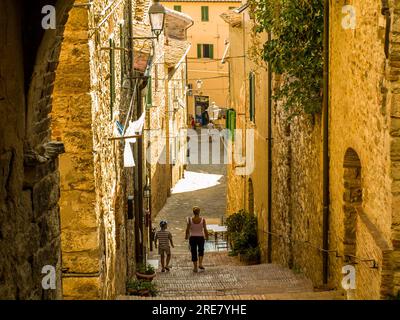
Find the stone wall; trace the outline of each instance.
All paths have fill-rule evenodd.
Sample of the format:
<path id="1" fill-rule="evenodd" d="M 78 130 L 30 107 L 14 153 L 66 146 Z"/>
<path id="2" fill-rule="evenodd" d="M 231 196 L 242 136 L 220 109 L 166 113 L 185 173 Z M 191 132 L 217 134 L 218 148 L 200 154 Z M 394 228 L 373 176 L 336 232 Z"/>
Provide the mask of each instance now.
<path id="1" fill-rule="evenodd" d="M 391 169 L 390 176 L 392 181 L 391 190 L 392 188 L 391 211 L 392 216 L 391 223 L 391 244 L 393 247 L 393 252 L 390 257 L 388 262 L 389 270 L 393 270 L 393 272 L 384 271 L 382 280 L 383 284 L 383 295 L 399 296 L 400 288 L 400 119 L 400 109 L 399 105 L 400 97 L 399 77 L 400 71 L 400 42 L 399 38 L 400 32 L 400 22 L 399 15 L 400 3 L 397 1 L 390 1 L 391 25 L 391 29 L 389 53 L 386 63 L 387 70 L 386 74 L 387 94 L 385 102 L 387 103 L 387 111 L 390 116 L 390 132 L 391 140 L 390 151 Z"/>
<path id="2" fill-rule="evenodd" d="M 321 122 L 319 115 L 314 117 L 303 114 L 290 118 L 290 112 L 285 111 L 281 102 L 274 104 L 272 118 L 272 136 L 273 140 L 272 161 L 272 234 L 272 261 L 300 271 L 310 278 L 316 286 L 322 285 L 322 254 L 318 248 L 322 248 L 322 157 Z M 278 86 L 280 82 L 279 77 L 275 77 L 274 85 Z"/>
<path id="3" fill-rule="evenodd" d="M 330 35 L 331 42 L 330 75 L 331 87 L 330 125 L 331 205 L 330 249 L 338 251 L 340 257 L 344 255 L 344 245 L 347 240 L 344 230 L 347 212 L 344 207 L 344 168 L 345 154 L 349 148 L 353 149 L 360 160 L 361 170 L 362 211 L 365 216 L 364 220 L 357 214 L 356 251 L 357 261 L 357 286 L 354 297 L 364 299 L 380 298 L 379 286 L 382 270 L 387 267 L 383 264 L 383 247 L 379 247 L 379 238 L 389 244 L 391 238 L 392 200 L 390 174 L 390 120 L 385 104 L 385 63 L 384 44 L 385 22 L 381 12 L 381 2 L 362 0 L 351 3 L 358 11 L 356 28 L 347 30 L 342 27 L 343 16 L 340 9 L 346 4 L 343 0 L 332 4 Z M 340 287 L 342 266 L 349 263 L 345 257 L 336 259 L 333 255 L 330 260 L 331 284 Z M 375 259 L 379 266 L 378 270 L 371 270 L 371 263 L 365 260 Z M 372 234 L 365 221 L 370 221 L 376 232 Z"/>
<path id="4" fill-rule="evenodd" d="M 101 253 L 100 264 L 101 298 L 113 298 L 117 294 L 124 293 L 128 270 L 135 261 L 127 261 L 128 252 L 134 248 L 133 243 L 127 241 L 129 234 L 134 232 L 127 218 L 126 204 L 129 193 L 129 185 L 133 185 L 133 177 L 132 170 L 123 167 L 123 152 L 124 142 L 118 141 L 110 141 L 109 138 L 115 135 L 115 121 L 119 121 L 124 124 L 133 91 L 132 87 L 124 85 L 129 73 L 129 54 L 122 50 L 113 49 L 113 46 L 120 48 L 127 48 L 128 38 L 128 1 L 125 1 L 118 6 L 113 6 L 106 11 L 103 16 L 97 16 L 107 5 L 102 1 L 94 1 L 90 9 L 89 31 L 97 28 L 95 32 L 89 32 L 89 42 L 91 85 L 94 170 L 96 197 L 95 211 L 97 216 L 100 233 L 99 241 Z M 121 54 L 125 54 L 126 65 L 121 65 Z M 109 13 L 109 18 L 105 19 Z"/>
<path id="5" fill-rule="evenodd" d="M 236 119 L 236 128 L 242 130 L 244 129 L 246 125 L 244 115 L 246 111 L 245 105 L 246 103 L 246 77 L 243 66 L 243 60 L 239 59 L 233 59 L 229 61 L 229 73 L 235 75 L 235 77 L 229 77 L 230 97 L 230 106 L 228 107 L 235 109 L 237 114 Z M 246 177 L 237 174 L 236 171 L 234 159 L 234 144 L 228 141 L 225 141 L 228 147 L 228 156 L 229 162 L 227 166 L 227 201 L 226 214 L 230 215 L 240 210 L 245 208 L 245 195 Z M 235 57 L 243 55 L 245 50 L 242 46 L 243 40 L 243 35 L 244 31 L 242 27 L 237 27 L 229 26 L 229 40 L 231 44 L 229 51 L 229 56 Z"/>
<path id="6" fill-rule="evenodd" d="M 51 96 L 64 28 L 72 1 L 47 2 L 39 1 L 28 4 L 22 1 L 5 1 L 0 2 L 1 43 L 0 48 L 0 107 L 2 114 L 0 118 L 0 283 L 0 299 L 58 299 L 62 297 L 61 284 L 61 261 L 59 209 L 58 205 L 59 191 L 58 156 L 63 150 L 63 144 L 50 142 L 49 117 L 52 105 Z M 41 9 L 44 4 L 56 5 L 57 19 L 57 29 L 44 31 L 41 27 Z M 56 290 L 43 290 L 42 285 L 42 268 L 46 265 L 52 265 L 56 271 Z"/>
<path id="7" fill-rule="evenodd" d="M 88 9 L 84 7 L 77 7 L 72 9 L 66 27 L 55 84 L 52 115 L 52 135 L 55 140 L 64 141 L 66 153 L 60 157 L 61 192 L 60 203 L 61 226 L 62 234 L 63 293 L 65 299 L 75 298 L 98 298 L 100 293 L 99 272 L 99 263 L 100 251 L 97 217 L 96 219 L 94 180 L 92 118 L 91 109 L 89 55 L 88 38 Z"/>

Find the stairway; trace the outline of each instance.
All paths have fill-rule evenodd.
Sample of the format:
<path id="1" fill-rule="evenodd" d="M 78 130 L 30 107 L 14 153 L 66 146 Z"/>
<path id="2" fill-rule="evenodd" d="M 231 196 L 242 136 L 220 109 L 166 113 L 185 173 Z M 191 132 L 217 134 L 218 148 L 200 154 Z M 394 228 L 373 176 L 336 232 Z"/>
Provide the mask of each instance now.
<path id="1" fill-rule="evenodd" d="M 180 300 L 184 299 L 195 300 L 280 300 L 339 300 L 345 298 L 339 292 L 331 291 L 315 292 L 311 281 L 299 274 L 275 264 L 244 265 L 234 257 L 229 257 L 226 252 L 213 252 L 207 254 L 204 261 L 205 271 L 197 273 L 192 272 L 192 265 L 188 254 L 177 254 L 173 256 L 171 271 L 164 273 L 158 272 L 157 277 L 153 280 L 158 287 L 159 295 L 151 298 L 132 296 L 119 296 L 119 300 Z"/>

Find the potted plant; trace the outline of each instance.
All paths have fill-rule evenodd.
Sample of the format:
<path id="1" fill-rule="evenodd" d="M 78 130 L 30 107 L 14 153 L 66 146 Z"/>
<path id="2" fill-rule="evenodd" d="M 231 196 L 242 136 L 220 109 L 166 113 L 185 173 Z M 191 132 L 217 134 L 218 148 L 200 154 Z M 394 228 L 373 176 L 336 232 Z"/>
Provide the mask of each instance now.
<path id="1" fill-rule="evenodd" d="M 239 260 L 248 264 L 258 264 L 260 261 L 260 251 L 257 234 L 257 219 L 255 215 L 246 212 L 242 210 L 240 210 L 227 218 L 226 222 L 228 234 L 230 241 L 231 252 L 230 255 L 235 256 L 239 256 Z"/>
<path id="2" fill-rule="evenodd" d="M 137 269 L 136 272 L 136 276 L 138 280 L 142 280 L 151 282 L 156 275 L 156 274 L 155 270 L 153 266 L 149 264 L 140 264 Z"/>
<path id="3" fill-rule="evenodd" d="M 158 292 L 156 285 L 148 281 L 142 280 L 132 280 L 127 283 L 126 290 L 127 288 L 127 294 L 131 295 L 148 297 L 155 296 L 159 293 Z"/>

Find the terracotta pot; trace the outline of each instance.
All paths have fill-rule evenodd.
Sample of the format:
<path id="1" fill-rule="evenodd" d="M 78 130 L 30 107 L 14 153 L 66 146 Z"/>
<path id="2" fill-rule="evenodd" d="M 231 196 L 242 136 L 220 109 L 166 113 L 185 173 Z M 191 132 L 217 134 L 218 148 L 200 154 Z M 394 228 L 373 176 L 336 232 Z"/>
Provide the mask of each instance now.
<path id="1" fill-rule="evenodd" d="M 136 272 L 136 276 L 138 280 L 143 280 L 151 282 L 156 275 L 156 273 L 148 275 L 149 274 L 143 274 L 139 272 Z"/>

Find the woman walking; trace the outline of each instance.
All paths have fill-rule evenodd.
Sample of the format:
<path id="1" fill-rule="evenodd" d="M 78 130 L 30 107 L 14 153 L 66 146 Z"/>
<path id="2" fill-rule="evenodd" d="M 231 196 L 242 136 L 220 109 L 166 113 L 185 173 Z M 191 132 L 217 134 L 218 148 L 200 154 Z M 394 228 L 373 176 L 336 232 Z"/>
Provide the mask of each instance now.
<path id="1" fill-rule="evenodd" d="M 206 269 L 203 266 L 204 248 L 205 240 L 208 240 L 208 233 L 205 219 L 202 217 L 200 217 L 200 207 L 193 207 L 193 212 L 194 216 L 188 218 L 187 223 L 186 234 L 185 239 L 189 241 L 191 252 L 192 257 L 192 261 L 194 266 L 193 272 L 198 272 L 198 268 L 202 270 Z"/>

